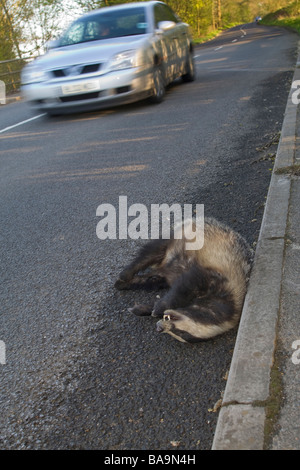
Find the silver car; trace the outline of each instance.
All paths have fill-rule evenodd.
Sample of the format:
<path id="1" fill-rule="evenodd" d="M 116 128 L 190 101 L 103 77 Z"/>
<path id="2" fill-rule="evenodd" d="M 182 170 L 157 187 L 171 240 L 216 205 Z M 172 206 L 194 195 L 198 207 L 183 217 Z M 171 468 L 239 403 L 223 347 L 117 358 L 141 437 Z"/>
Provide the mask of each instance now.
<path id="1" fill-rule="evenodd" d="M 75 111 L 83 111 L 132 102 L 149 97 L 150 101 L 158 103 L 163 100 L 166 86 L 180 76 L 186 81 L 194 80 L 193 45 L 189 26 L 181 21 L 165 3 L 154 1 L 147 1 L 102 8 L 86 14 L 73 22 L 60 39 L 53 43 L 47 53 L 24 67 L 22 74 L 22 94 L 34 107 L 52 114 L 60 114 Z"/>

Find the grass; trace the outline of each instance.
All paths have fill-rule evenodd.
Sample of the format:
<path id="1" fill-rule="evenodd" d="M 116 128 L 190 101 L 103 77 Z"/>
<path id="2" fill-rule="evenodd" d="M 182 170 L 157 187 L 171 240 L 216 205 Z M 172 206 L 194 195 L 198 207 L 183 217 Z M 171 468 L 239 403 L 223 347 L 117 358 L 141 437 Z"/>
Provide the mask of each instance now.
<path id="1" fill-rule="evenodd" d="M 283 27 L 287 28 L 300 34 L 300 1 L 298 0 L 291 4 L 274 12 L 272 12 L 263 17 L 261 24 L 268 25 Z M 200 37 L 194 37 L 194 44 L 200 44 L 212 40 L 224 31 L 238 25 L 240 23 L 231 23 L 233 24 L 228 24 L 221 28 L 213 30 Z"/>
<path id="2" fill-rule="evenodd" d="M 299 17 L 282 19 L 278 19 L 273 21 L 266 21 L 263 19 L 261 23 L 265 25 L 271 25 L 276 26 L 285 27 L 291 30 L 296 31 L 299 35 L 300 33 L 300 15 Z"/>
<path id="3" fill-rule="evenodd" d="M 296 163 L 288 167 L 285 167 L 279 168 L 274 172 L 277 174 L 285 174 L 295 176 L 300 176 L 300 164 Z"/>
<path id="4" fill-rule="evenodd" d="M 192 38 L 195 39 L 192 41 L 196 44 L 200 44 L 209 41 L 213 39 L 226 30 L 234 27 L 240 24 L 238 23 L 230 23 L 232 24 L 228 24 L 221 28 L 217 29 L 211 31 L 205 35 L 200 37 L 196 37 Z"/>
<path id="5" fill-rule="evenodd" d="M 297 32 L 300 35 L 300 3 L 296 1 L 289 5 L 274 12 L 270 13 L 263 18 L 261 23 L 265 25 L 270 25 L 284 27 Z"/>
<path id="6" fill-rule="evenodd" d="M 267 400 L 265 408 L 266 417 L 264 433 L 265 437 L 265 441 L 264 446 L 267 450 L 271 444 L 272 440 L 280 414 L 281 407 L 283 398 L 283 382 L 282 373 L 280 369 L 280 363 L 279 358 L 275 356 L 273 365 L 271 370 L 270 379 L 270 394 Z"/>

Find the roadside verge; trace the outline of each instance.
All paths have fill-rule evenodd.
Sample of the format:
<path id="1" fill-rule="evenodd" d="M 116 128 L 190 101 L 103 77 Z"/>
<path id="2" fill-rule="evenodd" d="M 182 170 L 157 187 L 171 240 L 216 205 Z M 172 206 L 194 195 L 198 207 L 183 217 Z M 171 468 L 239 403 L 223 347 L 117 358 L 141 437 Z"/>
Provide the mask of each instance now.
<path id="1" fill-rule="evenodd" d="M 227 383 L 213 441 L 212 450 L 264 450 L 266 414 L 265 410 L 270 394 L 270 380 L 276 346 L 277 326 L 279 315 L 283 263 L 284 259 L 285 239 L 289 209 L 291 182 L 288 175 L 275 173 L 279 169 L 293 165 L 295 156 L 297 110 L 297 106 L 292 103 L 292 93 L 295 91 L 291 88 L 288 98 L 278 147 L 256 251 L 255 258 L 241 319 Z M 294 73 L 293 82 L 300 79 L 299 59 Z"/>

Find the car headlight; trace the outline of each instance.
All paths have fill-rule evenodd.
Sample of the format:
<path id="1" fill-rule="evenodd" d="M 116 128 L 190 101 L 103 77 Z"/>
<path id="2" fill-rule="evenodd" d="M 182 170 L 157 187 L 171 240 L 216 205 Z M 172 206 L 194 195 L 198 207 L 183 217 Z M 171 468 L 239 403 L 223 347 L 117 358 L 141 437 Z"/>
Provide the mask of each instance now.
<path id="1" fill-rule="evenodd" d="M 47 80 L 47 74 L 41 69 L 37 67 L 33 66 L 28 66 L 30 67 L 25 67 L 22 72 L 21 78 L 22 84 L 26 84 L 33 83 L 42 82 Z"/>
<path id="2" fill-rule="evenodd" d="M 118 70 L 130 68 L 138 66 L 137 65 L 137 54 L 136 50 L 128 50 L 117 54 L 112 57 L 109 64 L 109 68 L 111 71 L 114 70 Z"/>

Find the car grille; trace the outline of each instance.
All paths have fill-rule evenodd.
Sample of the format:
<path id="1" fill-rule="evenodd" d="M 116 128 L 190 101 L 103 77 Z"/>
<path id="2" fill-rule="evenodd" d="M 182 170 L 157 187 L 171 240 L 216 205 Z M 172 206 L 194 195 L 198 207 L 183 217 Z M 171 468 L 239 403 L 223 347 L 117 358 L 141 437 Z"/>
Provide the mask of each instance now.
<path id="1" fill-rule="evenodd" d="M 99 97 L 104 95 L 106 93 L 103 91 L 96 91 L 98 92 L 93 92 L 74 95 L 60 97 L 59 100 L 64 103 L 84 100 L 93 99 L 99 98 Z M 113 90 L 111 90 L 112 94 L 118 95 L 123 93 L 127 93 L 131 91 L 131 86 L 123 86 L 125 87 L 120 87 Z"/>
<path id="2" fill-rule="evenodd" d="M 92 73 L 99 71 L 101 67 L 101 63 L 96 63 L 98 64 L 89 64 L 85 65 L 75 66 L 59 69 L 52 70 L 52 74 L 53 74 L 55 78 L 60 78 L 70 76 Z"/>
<path id="3" fill-rule="evenodd" d="M 83 100 L 94 99 L 98 98 L 101 94 L 101 92 L 93 92 L 91 93 L 87 93 L 75 95 L 61 97 L 59 98 L 61 102 L 68 102 L 79 101 Z"/>

